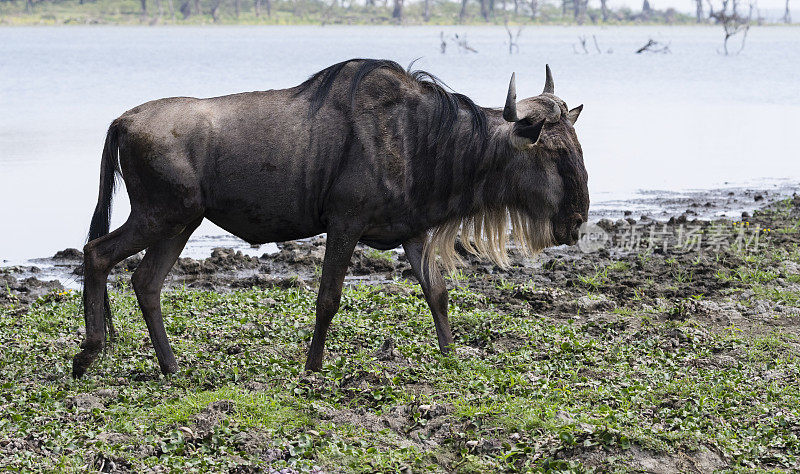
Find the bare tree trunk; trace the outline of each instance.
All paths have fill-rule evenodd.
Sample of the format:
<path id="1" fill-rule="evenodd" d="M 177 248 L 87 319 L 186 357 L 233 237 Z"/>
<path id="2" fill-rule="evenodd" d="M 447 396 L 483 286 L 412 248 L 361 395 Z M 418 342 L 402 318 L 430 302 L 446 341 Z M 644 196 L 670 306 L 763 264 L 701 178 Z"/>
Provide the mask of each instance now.
<path id="1" fill-rule="evenodd" d="M 786 24 L 790 24 L 792 20 L 791 19 L 790 9 L 789 4 L 789 0 L 785 0 L 785 13 L 783 19 L 783 20 Z"/>
<path id="2" fill-rule="evenodd" d="M 466 14 L 467 0 L 462 0 L 460 13 L 459 14 L 459 19 L 462 20 L 463 20 Z"/>
<path id="3" fill-rule="evenodd" d="M 424 0 L 424 4 L 423 19 L 426 22 L 428 22 L 430 18 L 430 0 Z"/>
<path id="4" fill-rule="evenodd" d="M 193 0 L 194 10 L 194 14 L 196 15 L 200 15 L 202 14 L 200 4 L 200 0 Z"/>
<path id="5" fill-rule="evenodd" d="M 140 0 L 141 5 L 141 9 L 142 15 L 146 15 L 147 13 L 147 0 Z"/>
<path id="6" fill-rule="evenodd" d="M 530 4 L 531 12 L 531 17 L 532 19 L 536 19 L 538 12 L 538 0 L 531 0 Z"/>
<path id="7" fill-rule="evenodd" d="M 213 0 L 212 3 L 211 9 L 211 13 L 213 20 L 215 23 L 219 21 L 219 9 L 221 5 L 223 0 Z"/>
<path id="8" fill-rule="evenodd" d="M 33 4 L 32 0 L 26 0 L 26 11 L 27 13 L 31 13 L 32 11 Z"/>
<path id="9" fill-rule="evenodd" d="M 480 7 L 481 15 L 484 19 L 484 20 L 488 21 L 489 16 L 488 18 L 487 0 L 479 0 L 480 4 Z"/>
<path id="10" fill-rule="evenodd" d="M 704 14 L 702 0 L 695 0 L 696 2 L 696 21 L 697 23 L 701 23 L 705 21 Z"/>
<path id="11" fill-rule="evenodd" d="M 235 14 L 236 18 L 239 18 L 241 10 L 241 0 L 235 0 Z"/>
<path id="12" fill-rule="evenodd" d="M 267 9 L 267 16 L 270 17 L 271 17 L 272 0 L 266 0 L 265 4 Z"/>
<path id="13" fill-rule="evenodd" d="M 163 16 L 163 9 L 162 0 L 155 0 L 158 13 L 158 15 L 159 21 Z"/>
<path id="14" fill-rule="evenodd" d="M 394 0 L 394 6 L 393 10 L 392 15 L 393 18 L 399 21 L 401 21 L 403 17 L 403 4 L 404 0 Z"/>
<path id="15" fill-rule="evenodd" d="M 260 17 L 260 6 L 261 0 L 254 0 L 254 13 L 257 18 Z"/>
<path id="16" fill-rule="evenodd" d="M 600 0 L 601 2 L 601 10 L 602 20 L 604 23 L 608 21 L 608 13 L 607 0 Z M 702 0 L 697 0 L 700 1 Z"/>
<path id="17" fill-rule="evenodd" d="M 184 20 L 185 20 L 191 16 L 192 12 L 192 10 L 189 4 L 189 0 L 184 0 L 179 9 L 182 15 Z"/>
<path id="18" fill-rule="evenodd" d="M 574 0 L 574 6 L 573 4 L 574 11 L 574 15 L 576 22 L 580 25 L 584 24 L 585 19 L 586 7 L 588 0 Z"/>
<path id="19" fill-rule="evenodd" d="M 646 20 L 650 18 L 652 10 L 650 4 L 648 0 L 643 0 L 642 13 L 642 18 Z"/>
<path id="20" fill-rule="evenodd" d="M 175 11 L 174 7 L 173 0 L 168 0 L 168 4 L 170 15 L 172 19 L 173 23 L 176 19 Z"/>
<path id="21" fill-rule="evenodd" d="M 519 12 L 519 0 L 514 0 L 514 15 L 517 16 Z"/>
<path id="22" fill-rule="evenodd" d="M 489 14 L 490 16 L 494 17 L 495 0 L 488 0 L 488 6 Z"/>

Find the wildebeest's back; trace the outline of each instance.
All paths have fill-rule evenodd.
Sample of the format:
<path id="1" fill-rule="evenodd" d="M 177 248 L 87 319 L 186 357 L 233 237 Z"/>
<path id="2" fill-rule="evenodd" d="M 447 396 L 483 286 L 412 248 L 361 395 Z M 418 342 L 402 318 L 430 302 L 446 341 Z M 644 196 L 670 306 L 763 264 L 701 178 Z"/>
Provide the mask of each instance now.
<path id="1" fill-rule="evenodd" d="M 306 119 L 308 102 L 295 99 L 290 89 L 238 94 L 207 99 L 171 98 L 146 103 L 129 111 L 118 120 L 124 127 L 129 154 L 122 167 L 147 167 L 150 173 L 174 185 L 198 188 L 207 217 L 225 229 L 251 242 L 277 241 L 317 234 L 324 231 L 324 195 L 335 173 L 343 142 L 328 134 L 318 133 L 323 124 L 344 123 L 334 110 L 326 111 L 327 122 L 316 123 L 316 134 Z"/>

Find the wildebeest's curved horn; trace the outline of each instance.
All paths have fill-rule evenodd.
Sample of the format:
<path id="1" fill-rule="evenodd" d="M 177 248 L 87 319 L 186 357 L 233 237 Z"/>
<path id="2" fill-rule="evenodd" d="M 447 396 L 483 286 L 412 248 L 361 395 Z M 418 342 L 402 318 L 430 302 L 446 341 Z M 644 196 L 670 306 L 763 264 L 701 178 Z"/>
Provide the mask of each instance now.
<path id="1" fill-rule="evenodd" d="M 515 77 L 515 73 L 512 73 L 507 96 L 503 112 L 503 117 L 506 121 L 511 122 L 515 122 L 519 120 L 517 113 L 516 106 L 516 96 Z"/>
<path id="2" fill-rule="evenodd" d="M 551 71 L 548 64 L 547 66 L 546 64 L 546 81 L 544 87 L 543 93 L 548 93 L 553 94 L 554 92 L 554 84 Z"/>
<path id="3" fill-rule="evenodd" d="M 559 121 L 561 117 L 561 109 L 559 105 L 554 101 L 552 101 L 552 106 L 551 110 L 546 119 L 547 123 L 555 123 Z"/>

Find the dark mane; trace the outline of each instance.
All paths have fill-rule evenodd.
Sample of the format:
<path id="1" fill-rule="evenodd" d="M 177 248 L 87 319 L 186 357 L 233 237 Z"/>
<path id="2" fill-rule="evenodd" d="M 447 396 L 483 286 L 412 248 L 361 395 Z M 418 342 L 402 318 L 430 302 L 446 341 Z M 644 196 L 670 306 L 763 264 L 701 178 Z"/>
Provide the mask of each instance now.
<path id="1" fill-rule="evenodd" d="M 460 107 L 464 107 L 470 115 L 472 128 L 472 137 L 470 145 L 478 145 L 482 151 L 485 147 L 488 135 L 487 117 L 483 109 L 465 95 L 448 91 L 449 87 L 431 73 L 420 70 L 411 70 L 412 63 L 407 70 L 394 61 L 370 59 L 351 59 L 333 65 L 314 74 L 299 86 L 296 95 L 311 91 L 309 116 L 313 116 L 324 104 L 337 78 L 345 67 L 351 63 L 358 63 L 358 68 L 353 75 L 349 90 L 350 103 L 355 103 L 359 86 L 370 73 L 379 69 L 386 69 L 414 81 L 435 98 L 437 103 L 433 117 L 434 125 L 431 136 L 434 142 L 429 145 L 440 144 L 449 141 L 456 124 Z"/>

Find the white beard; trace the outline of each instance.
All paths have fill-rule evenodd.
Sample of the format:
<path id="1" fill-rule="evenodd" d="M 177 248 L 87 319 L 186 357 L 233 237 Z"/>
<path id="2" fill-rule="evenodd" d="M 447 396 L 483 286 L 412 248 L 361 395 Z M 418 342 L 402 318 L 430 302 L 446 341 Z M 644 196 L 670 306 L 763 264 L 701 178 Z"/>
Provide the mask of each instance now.
<path id="1" fill-rule="evenodd" d="M 463 260 L 454 249 L 456 239 L 460 236 L 461 243 L 465 250 L 478 257 L 487 259 L 502 268 L 508 268 L 509 260 L 506 247 L 511 236 L 525 256 L 531 256 L 545 248 L 554 244 L 551 221 L 547 220 L 533 220 L 524 213 L 517 210 L 503 208 L 496 210 L 483 210 L 469 217 L 457 219 L 447 222 L 429 231 L 423 254 L 423 265 L 428 265 L 429 275 L 436 275 L 437 259 L 446 272 L 453 273 L 458 265 L 463 264 Z"/>

